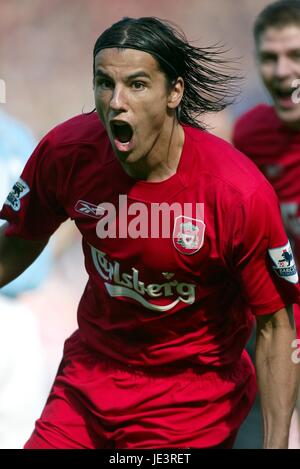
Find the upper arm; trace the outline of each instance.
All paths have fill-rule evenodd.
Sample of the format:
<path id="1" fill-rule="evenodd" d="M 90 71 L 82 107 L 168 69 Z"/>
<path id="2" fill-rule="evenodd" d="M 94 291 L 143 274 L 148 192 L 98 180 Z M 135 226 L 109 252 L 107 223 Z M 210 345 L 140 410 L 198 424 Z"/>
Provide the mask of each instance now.
<path id="1" fill-rule="evenodd" d="M 16 181 L 6 199 L 0 213 L 0 217 L 8 221 L 10 226 L 5 230 L 7 235 L 29 240 L 43 240 L 48 239 L 61 223 L 67 219 L 68 215 L 64 208 L 62 200 L 62 195 L 65 185 L 63 172 L 56 161 L 59 160 L 58 151 L 54 143 L 51 131 L 39 144 L 29 159 L 18 181 Z"/>
<path id="2" fill-rule="evenodd" d="M 0 287 L 2 288 L 16 278 L 28 268 L 40 254 L 48 243 L 48 238 L 41 240 L 26 240 L 16 236 L 7 236 L 5 231 L 9 229 L 9 224 L 4 224 L 0 229 Z"/>
<path id="3" fill-rule="evenodd" d="M 0 255 L 2 258 L 6 256 L 9 249 L 13 248 L 16 254 L 20 256 L 24 256 L 29 255 L 34 256 L 35 253 L 40 254 L 47 244 L 49 240 L 48 237 L 38 240 L 27 240 L 17 236 L 7 236 L 5 231 L 9 230 L 9 223 L 6 223 L 0 227 Z"/>
<path id="4" fill-rule="evenodd" d="M 272 188 L 264 181 L 249 198 L 241 202 L 238 210 L 232 218 L 235 226 L 232 236 L 233 241 L 232 250 L 233 267 L 245 298 L 255 315 L 263 315 L 276 312 L 288 305 L 299 302 L 300 296 L 298 277 L 292 253 L 282 222 L 277 199 Z"/>

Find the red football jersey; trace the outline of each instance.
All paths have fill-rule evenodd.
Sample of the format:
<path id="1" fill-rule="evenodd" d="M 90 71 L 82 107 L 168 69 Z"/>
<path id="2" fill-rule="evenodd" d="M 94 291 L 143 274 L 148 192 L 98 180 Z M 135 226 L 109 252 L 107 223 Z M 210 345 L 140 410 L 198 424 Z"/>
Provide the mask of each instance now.
<path id="1" fill-rule="evenodd" d="M 254 314 L 274 313 L 285 305 L 299 300 L 299 289 L 293 257 L 282 224 L 276 197 L 271 187 L 253 164 L 230 145 L 206 132 L 184 126 L 185 141 L 177 173 L 163 182 L 136 181 L 126 174 L 112 150 L 106 131 L 95 113 L 75 117 L 52 130 L 39 144 L 7 199 L 0 216 L 11 223 L 6 233 L 29 239 L 41 239 L 50 236 L 63 220 L 71 216 L 82 234 L 85 263 L 89 279 L 78 308 L 78 319 L 81 338 L 91 349 L 120 362 L 137 366 L 157 366 L 178 362 L 187 362 L 218 367 L 234 363 L 240 356 L 251 330 Z M 164 206 L 162 220 L 152 219 L 152 210 L 164 203 L 168 206 L 188 204 L 192 211 L 179 216 L 171 211 L 169 218 Z M 149 224 L 142 237 L 127 236 L 126 229 L 136 233 L 147 220 Z M 169 236 L 156 236 L 164 221 L 169 223 Z"/>
<path id="2" fill-rule="evenodd" d="M 239 118 L 234 129 L 233 142 L 236 147 L 254 161 L 259 168 L 270 182 L 274 188 L 280 201 L 281 209 L 285 227 L 289 238 L 293 240 L 294 244 L 294 252 L 300 266 L 300 133 L 290 129 L 279 119 L 273 107 L 265 104 L 260 104 Z"/>

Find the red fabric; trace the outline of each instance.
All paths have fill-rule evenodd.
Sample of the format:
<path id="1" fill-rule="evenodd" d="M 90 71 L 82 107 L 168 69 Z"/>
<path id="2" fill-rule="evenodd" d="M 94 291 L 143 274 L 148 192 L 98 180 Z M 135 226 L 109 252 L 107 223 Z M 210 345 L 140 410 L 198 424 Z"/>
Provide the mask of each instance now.
<path id="1" fill-rule="evenodd" d="M 274 188 L 280 203 L 282 216 L 287 234 L 292 244 L 297 265 L 299 271 L 300 263 L 300 144 L 300 135 L 299 131 L 295 131 L 288 128 L 281 122 L 272 106 L 263 104 L 255 107 L 239 118 L 234 128 L 233 141 L 235 147 L 252 159 Z M 294 312 L 299 339 L 300 337 L 300 307 L 295 305 Z"/>
<path id="2" fill-rule="evenodd" d="M 271 183 L 275 190 L 281 202 L 295 202 L 300 203 L 300 189 L 299 185 L 300 177 L 300 133 L 289 129 L 281 122 L 272 106 L 262 104 L 255 107 L 240 117 L 235 126 L 233 136 L 233 142 L 235 147 L 252 159 Z"/>
<path id="3" fill-rule="evenodd" d="M 272 189 L 250 161 L 225 142 L 203 131 L 185 127 L 185 142 L 177 173 L 163 182 L 155 183 L 134 180 L 125 173 L 113 152 L 106 133 L 96 114 L 78 116 L 52 130 L 41 142 L 25 167 L 21 177 L 31 190 L 20 199 L 20 210 L 16 211 L 6 204 L 0 214 L 11 223 L 6 234 L 32 239 L 48 237 L 65 218 L 72 217 L 83 235 L 83 247 L 89 280 L 78 309 L 79 327 L 82 339 L 89 347 L 102 355 L 122 363 L 134 366 L 159 366 L 176 362 L 222 367 L 235 363 L 239 358 L 251 331 L 253 320 L 250 309 L 255 314 L 269 314 L 299 299 L 299 288 L 274 274 L 267 249 L 284 246 L 287 242 Z M 151 213 L 152 203 L 191 203 L 193 207 L 192 217 L 205 223 L 204 241 L 202 247 L 191 255 L 175 247 L 173 238 L 123 238 L 117 230 L 117 239 L 100 239 L 96 233 L 98 220 L 91 213 L 77 212 L 78 200 L 96 206 L 112 202 L 117 209 L 113 219 L 118 229 L 122 219 L 118 205 L 119 194 L 128 196 L 128 205 L 142 201 Z M 196 202 L 204 204 L 204 212 L 198 216 L 194 209 Z M 176 221 L 171 214 L 171 234 Z"/>
<path id="4" fill-rule="evenodd" d="M 254 401 L 256 387 L 253 366 L 245 353 L 235 366 L 221 372 L 209 371 L 203 372 L 200 367 L 184 369 L 169 368 L 167 375 L 163 369 L 155 372 L 134 371 L 96 356 L 81 343 L 77 332 L 66 342 L 63 361 L 41 418 L 37 421 L 35 431 L 25 446 L 26 449 L 93 449 L 106 448 L 135 449 L 174 448 L 190 448 L 231 447 L 237 430 L 249 411 Z"/>

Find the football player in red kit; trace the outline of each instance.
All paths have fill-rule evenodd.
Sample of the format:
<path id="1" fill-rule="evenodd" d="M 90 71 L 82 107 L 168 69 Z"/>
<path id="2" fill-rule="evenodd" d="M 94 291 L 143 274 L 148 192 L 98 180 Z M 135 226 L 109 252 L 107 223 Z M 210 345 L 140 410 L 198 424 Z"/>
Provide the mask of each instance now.
<path id="1" fill-rule="evenodd" d="M 233 138 L 234 145 L 253 160 L 273 186 L 279 199 L 285 228 L 288 236 L 292 243 L 296 261 L 299 269 L 300 261 L 300 117 L 300 104 L 299 95 L 300 77 L 300 0 L 282 0 L 271 4 L 264 9 L 257 18 L 254 28 L 258 67 L 264 84 L 273 101 L 272 105 L 260 104 L 243 115 L 236 123 Z M 300 307 L 295 306 L 294 311 L 298 336 L 300 339 Z"/>
<path id="2" fill-rule="evenodd" d="M 243 115 L 237 122 L 234 129 L 233 140 L 235 146 L 253 160 L 273 186 L 279 199 L 283 221 L 288 236 L 292 244 L 296 262 L 299 269 L 300 261 L 300 121 L 299 81 L 300 77 L 300 0 L 280 0 L 267 6 L 257 17 L 254 27 L 254 35 L 258 68 L 264 84 L 272 99 L 272 105 L 262 104 L 258 105 Z M 294 305 L 294 314 L 298 340 L 300 337 L 300 305 Z M 300 395 L 297 406 L 299 415 L 300 407 Z"/>
<path id="3" fill-rule="evenodd" d="M 204 131 L 195 117 L 207 110 L 217 111 L 224 107 L 227 87 L 231 78 L 220 69 L 219 56 L 213 49 L 203 49 L 190 45 L 184 37 L 168 23 L 155 18 L 125 19 L 111 26 L 97 40 L 94 49 L 94 91 L 97 112 L 77 116 L 53 129 L 41 141 L 6 200 L 0 215 L 7 221 L 0 238 L 0 284 L 4 285 L 24 269 L 41 251 L 60 223 L 71 217 L 82 234 L 85 263 L 89 278 L 78 309 L 78 330 L 65 342 L 64 355 L 48 400 L 26 448 L 229 448 L 252 405 L 256 390 L 255 371 L 244 348 L 256 317 L 257 327 L 257 374 L 262 400 L 266 448 L 285 448 L 298 382 L 297 367 L 292 358 L 294 336 L 292 304 L 299 301 L 298 277 L 291 249 L 282 224 L 276 197 L 271 187 L 251 162 L 228 144 Z"/>

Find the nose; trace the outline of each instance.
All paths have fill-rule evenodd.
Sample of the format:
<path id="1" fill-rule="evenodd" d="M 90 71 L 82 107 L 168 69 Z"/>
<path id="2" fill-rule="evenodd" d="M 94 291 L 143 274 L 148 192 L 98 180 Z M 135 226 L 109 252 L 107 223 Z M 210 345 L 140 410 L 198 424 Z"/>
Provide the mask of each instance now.
<path id="1" fill-rule="evenodd" d="M 284 56 L 279 56 L 276 65 L 275 72 L 275 76 L 280 79 L 282 79 L 289 76 L 292 72 L 292 68 L 291 65 L 289 58 Z"/>
<path id="2" fill-rule="evenodd" d="M 117 112 L 125 111 L 126 109 L 126 96 L 124 88 L 121 86 L 116 85 L 114 88 L 110 103 L 110 108 L 114 111 L 119 111 Z"/>

